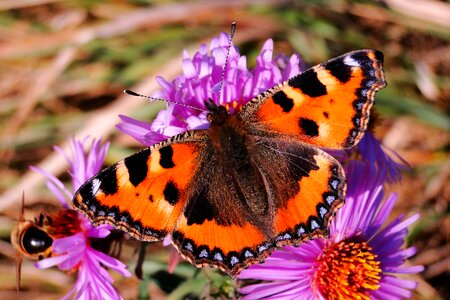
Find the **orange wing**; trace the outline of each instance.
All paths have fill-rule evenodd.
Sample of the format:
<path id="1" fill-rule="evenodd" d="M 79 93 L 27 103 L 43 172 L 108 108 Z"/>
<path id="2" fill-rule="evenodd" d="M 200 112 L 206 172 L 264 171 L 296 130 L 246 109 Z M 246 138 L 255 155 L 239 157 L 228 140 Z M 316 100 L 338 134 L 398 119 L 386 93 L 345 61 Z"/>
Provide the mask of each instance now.
<path id="1" fill-rule="evenodd" d="M 189 186 L 192 175 L 196 172 L 199 165 L 199 155 L 203 147 L 204 131 L 189 131 L 173 137 L 168 140 L 141 151 L 111 166 L 93 177 L 80 187 L 73 199 L 73 206 L 87 217 L 94 224 L 106 223 L 123 230 L 139 240 L 148 241 L 160 240 L 173 230 L 177 220 L 185 205 Z"/>
<path id="2" fill-rule="evenodd" d="M 269 194 L 272 195 L 273 211 L 273 218 L 270 223 L 273 229 L 272 241 L 278 245 L 292 244 L 296 245 L 305 240 L 320 236 L 327 236 L 330 220 L 340 206 L 344 203 L 346 186 L 345 181 L 345 175 L 341 166 L 337 160 L 325 152 L 316 147 L 290 139 L 283 139 L 259 138 L 258 143 L 258 154 L 255 158 L 256 164 L 263 174 L 264 180 L 269 183 Z"/>
<path id="3" fill-rule="evenodd" d="M 241 111 L 239 116 L 242 120 L 254 123 L 264 135 L 268 132 L 292 135 L 305 142 L 325 148 L 340 149 L 354 146 L 362 137 L 367 127 L 371 107 L 374 101 L 375 92 L 386 85 L 382 66 L 383 60 L 383 54 L 375 50 L 360 50 L 345 54 L 314 67 L 263 93 L 251 100 Z"/>
<path id="4" fill-rule="evenodd" d="M 344 171 L 341 166 L 335 159 L 325 152 L 318 149 L 313 149 L 317 151 L 312 157 L 316 168 L 311 168 L 306 176 L 304 176 L 297 181 L 298 187 L 298 192 L 279 202 L 275 216 L 274 225 L 277 245 L 298 244 L 303 241 L 320 236 L 323 237 L 328 235 L 328 229 L 332 218 L 338 209 L 344 204 L 346 187 Z M 286 153 L 285 159 L 293 161 L 292 155 L 301 155 L 301 153 Z"/>

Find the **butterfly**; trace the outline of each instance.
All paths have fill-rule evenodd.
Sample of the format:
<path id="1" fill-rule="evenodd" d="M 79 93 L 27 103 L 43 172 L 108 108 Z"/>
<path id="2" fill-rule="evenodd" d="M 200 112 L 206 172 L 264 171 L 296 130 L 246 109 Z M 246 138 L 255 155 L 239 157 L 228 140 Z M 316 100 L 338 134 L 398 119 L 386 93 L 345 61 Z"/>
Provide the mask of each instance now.
<path id="1" fill-rule="evenodd" d="M 348 53 L 315 66 L 256 96 L 234 114 L 230 114 L 224 106 L 217 105 L 211 100 L 207 101 L 209 128 L 184 132 L 132 155 L 105 169 L 82 185 L 73 198 L 73 206 L 89 218 L 93 224 L 108 223 L 142 241 L 159 241 L 169 235 L 173 244 L 184 258 L 196 266 L 214 266 L 235 277 L 243 268 L 263 260 L 278 246 L 299 244 L 312 238 L 326 236 L 332 217 L 344 203 L 346 186 L 343 168 L 338 161 L 321 149 L 343 149 L 355 146 L 362 138 L 366 130 L 376 91 L 386 86 L 383 68 L 383 54 L 375 50 L 360 50 Z"/>

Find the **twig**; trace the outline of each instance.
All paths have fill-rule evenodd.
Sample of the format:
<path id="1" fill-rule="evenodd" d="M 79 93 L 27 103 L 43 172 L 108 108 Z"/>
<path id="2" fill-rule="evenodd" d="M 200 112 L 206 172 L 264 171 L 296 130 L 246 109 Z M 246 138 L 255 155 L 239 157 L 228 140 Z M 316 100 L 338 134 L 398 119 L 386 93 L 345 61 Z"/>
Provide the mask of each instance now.
<path id="1" fill-rule="evenodd" d="M 445 27 L 450 28 L 450 4 L 445 2 L 425 0 L 415 0 L 412 4 L 410 0 L 384 0 L 385 3 L 392 9 L 414 19 L 418 19 Z"/>
<path id="2" fill-rule="evenodd" d="M 22 103 L 19 108 L 10 120 L 10 121 L 3 134 L 7 144 L 9 144 L 11 139 L 15 137 L 18 131 L 27 118 L 32 112 L 39 99 L 45 94 L 50 87 L 76 56 L 78 47 L 71 46 L 61 51 L 48 68 L 39 73 L 43 74 L 37 77 L 32 86 L 27 91 L 22 100 Z M 4 162 L 9 160 L 10 156 L 12 155 L 12 151 L 6 151 L 0 154 L 0 156 Z"/>
<path id="3" fill-rule="evenodd" d="M 135 31 L 141 28 L 157 27 L 178 22 L 186 22 L 191 19 L 200 22 L 203 20 L 210 20 L 213 15 L 219 10 L 222 16 L 227 16 L 227 12 L 232 12 L 243 8 L 253 1 L 248 0 L 244 1 L 230 0 L 222 1 L 210 1 L 179 3 L 155 6 L 150 8 L 140 9 L 127 13 L 123 14 L 107 23 L 92 26 L 80 30 L 76 32 L 71 31 L 66 33 L 57 32 L 51 33 L 47 33 L 37 37 L 34 35 L 18 41 L 10 40 L 0 48 L 0 58 L 4 59 L 21 57 L 38 51 L 40 52 L 49 51 L 65 45 L 69 45 L 73 44 L 82 45 L 95 39 L 104 39 L 122 35 Z M 273 1 L 264 0 L 257 2 L 262 5 L 273 2 Z M 220 16 L 215 16 L 214 19 L 220 18 Z"/>
<path id="4" fill-rule="evenodd" d="M 0 1 L 0 11 L 2 10 L 6 10 L 22 8 L 28 7 L 35 6 L 43 5 L 56 2 L 60 2 L 62 0 L 4 0 Z"/>

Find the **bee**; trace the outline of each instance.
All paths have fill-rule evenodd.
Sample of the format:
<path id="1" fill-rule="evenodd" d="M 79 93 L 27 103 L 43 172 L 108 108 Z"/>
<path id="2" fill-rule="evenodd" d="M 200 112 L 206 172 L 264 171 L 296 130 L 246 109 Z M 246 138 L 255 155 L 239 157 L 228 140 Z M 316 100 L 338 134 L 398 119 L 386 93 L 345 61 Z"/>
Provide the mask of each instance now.
<path id="1" fill-rule="evenodd" d="M 50 213 L 40 213 L 38 217 L 35 217 L 33 221 L 24 219 L 24 197 L 23 195 L 21 213 L 18 222 L 11 232 L 11 243 L 17 252 L 16 286 L 18 291 L 20 286 L 21 268 L 23 257 L 39 260 L 53 256 L 52 246 L 55 239 L 71 236 L 83 231 L 83 217 L 75 210 L 68 208 L 62 208 Z M 124 232 L 116 230 L 111 230 L 110 234 L 106 237 L 100 238 L 89 238 L 89 242 L 92 248 L 115 257 L 119 257 L 121 250 L 121 243 L 124 238 Z"/>
<path id="2" fill-rule="evenodd" d="M 22 207 L 20 216 L 16 226 L 12 229 L 10 238 L 12 246 L 16 249 L 17 253 L 16 286 L 18 291 L 20 286 L 21 268 L 23 257 L 25 257 L 36 260 L 40 260 L 52 256 L 52 246 L 54 239 L 73 235 L 81 225 L 78 213 L 74 210 L 66 208 L 60 209 L 52 213 L 40 213 L 38 217 L 35 217 L 33 221 L 24 219 L 24 195 L 22 198 Z"/>
<path id="3" fill-rule="evenodd" d="M 47 232 L 49 217 L 41 213 L 34 221 L 24 220 L 19 220 L 18 224 L 13 229 L 11 233 L 11 242 L 13 246 L 19 253 L 19 254 L 32 259 L 42 259 L 51 256 L 51 250 L 53 242 L 53 237 Z"/>
<path id="4" fill-rule="evenodd" d="M 22 212 L 18 223 L 13 229 L 11 233 L 11 242 L 14 247 L 19 253 L 21 255 L 32 259 L 36 259 L 40 260 L 52 256 L 52 246 L 54 238 L 60 238 L 72 235 L 78 231 L 80 226 L 80 220 L 78 214 L 75 210 L 64 208 L 50 214 L 42 213 L 32 221 L 23 219 L 23 204 L 22 202 Z"/>

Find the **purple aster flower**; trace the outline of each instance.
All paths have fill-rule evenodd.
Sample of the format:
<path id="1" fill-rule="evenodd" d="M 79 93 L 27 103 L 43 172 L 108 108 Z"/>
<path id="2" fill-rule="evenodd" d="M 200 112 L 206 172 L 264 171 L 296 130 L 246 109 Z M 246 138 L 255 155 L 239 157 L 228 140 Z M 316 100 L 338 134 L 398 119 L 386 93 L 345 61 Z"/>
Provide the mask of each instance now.
<path id="1" fill-rule="evenodd" d="M 366 161 L 374 165 L 377 171 L 386 170 L 386 178 L 388 182 L 399 182 L 401 179 L 401 171 L 405 170 L 409 168 L 409 164 L 398 154 L 394 151 L 383 146 L 381 142 L 368 130 L 358 145 L 357 150 L 360 154 L 363 161 Z M 392 157 L 396 158 L 395 161 Z"/>
<path id="2" fill-rule="evenodd" d="M 57 198 L 64 208 L 68 208 L 73 196 L 77 190 L 85 181 L 99 172 L 103 164 L 109 146 L 109 142 L 102 144 L 100 140 L 93 139 L 89 148 L 90 150 L 86 154 L 84 149 L 87 139 L 87 138 L 82 140 L 72 139 L 67 141 L 71 152 L 70 158 L 59 146 L 54 146 L 54 150 L 60 153 L 66 160 L 69 165 L 69 174 L 72 180 L 72 192 L 70 192 L 58 178 L 39 168 L 30 165 L 30 169 L 43 175 L 47 178 L 46 184 L 49 189 Z"/>
<path id="3" fill-rule="evenodd" d="M 103 225 L 94 228 L 89 221 L 81 214 L 68 208 L 68 203 L 77 189 L 88 179 L 100 171 L 109 145 L 108 142 L 102 145 L 100 140 L 92 140 L 90 151 L 85 154 L 84 147 L 87 139 L 81 140 L 73 139 L 69 141 L 72 155 L 68 156 L 59 148 L 55 147 L 56 151 L 60 152 L 66 159 L 70 166 L 69 170 L 72 180 L 72 192 L 69 191 L 59 179 L 39 168 L 31 167 L 31 169 L 44 175 L 47 179 L 47 185 L 64 207 L 57 216 L 60 220 L 53 221 L 52 225 L 58 224 L 58 228 L 53 228 L 52 236 L 57 238 L 53 239 L 52 249 L 53 257 L 44 259 L 36 263 L 36 268 L 47 268 L 57 265 L 59 269 L 67 271 L 78 271 L 78 276 L 75 285 L 64 299 L 72 298 L 79 299 L 120 299 L 121 297 L 112 285 L 113 280 L 105 268 L 109 268 L 125 276 L 131 276 L 125 265 L 118 260 L 94 249 L 90 244 L 90 238 L 104 238 L 110 234 L 111 226 Z"/>
<path id="4" fill-rule="evenodd" d="M 352 160 L 348 167 L 348 190 L 346 203 L 337 213 L 330 226 L 330 235 L 329 239 L 319 238 L 302 244 L 298 247 L 287 246 L 275 251 L 264 263 L 252 266 L 239 275 L 240 279 L 264 280 L 263 282 L 249 285 L 240 289 L 244 299 L 397 299 L 409 298 L 418 284 L 414 281 L 398 278 L 397 274 L 409 274 L 422 272 L 423 266 L 403 266 L 405 260 L 415 254 L 415 248 L 402 248 L 410 226 L 420 216 L 416 214 L 404 220 L 402 215 L 388 223 L 387 219 L 397 199 L 397 194 L 392 194 L 384 200 L 383 187 L 385 176 L 382 172 L 374 172 L 373 165 Z"/>
<path id="5" fill-rule="evenodd" d="M 409 166 L 408 162 L 403 159 L 400 155 L 393 150 L 386 147 L 379 141 L 369 129 L 356 147 L 346 150 L 334 150 L 324 149 L 330 154 L 337 159 L 345 166 L 347 162 L 356 159 L 366 162 L 372 165 L 375 172 L 379 172 L 384 175 L 385 182 L 394 183 L 401 181 L 401 172 L 407 170 Z"/>
<path id="6" fill-rule="evenodd" d="M 240 55 L 237 48 L 231 47 L 226 68 L 222 90 L 221 99 L 219 99 L 219 88 L 225 63 L 229 41 L 229 36 L 223 32 L 219 37 L 213 39 L 208 50 L 207 45 L 202 45 L 191 59 L 185 50 L 183 62 L 183 74 L 179 76 L 170 82 L 160 77 L 156 78 L 162 89 L 153 96 L 159 98 L 166 99 L 173 102 L 196 107 L 205 111 L 193 109 L 179 105 L 168 104 L 168 108 L 159 112 L 152 124 L 133 119 L 125 116 L 120 116 L 122 122 L 116 127 L 123 132 L 130 135 L 143 144 L 149 146 L 182 132 L 193 129 L 203 129 L 209 126 L 206 116 L 207 112 L 204 102 L 211 98 L 217 104 L 224 105 L 232 112 L 238 110 L 256 95 L 284 81 L 306 69 L 299 56 L 295 54 L 290 57 L 282 55 L 273 56 L 273 41 L 270 39 L 265 42 L 256 60 L 256 67 L 248 71 L 246 57 Z"/>

